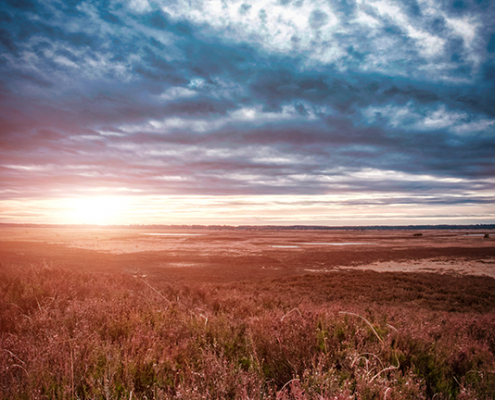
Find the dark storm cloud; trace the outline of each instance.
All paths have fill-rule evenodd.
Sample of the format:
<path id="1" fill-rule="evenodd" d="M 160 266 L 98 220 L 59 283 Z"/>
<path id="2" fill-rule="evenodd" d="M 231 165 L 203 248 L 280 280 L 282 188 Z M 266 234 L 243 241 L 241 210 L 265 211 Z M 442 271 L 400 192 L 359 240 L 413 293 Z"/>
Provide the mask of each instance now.
<path id="1" fill-rule="evenodd" d="M 314 194 L 357 192 L 433 193 L 438 202 L 441 193 L 452 194 L 491 189 L 486 180 L 495 176 L 495 33 L 488 23 L 494 15 L 492 4 L 463 2 L 440 4 L 446 16 L 425 16 L 416 0 L 406 0 L 395 3 L 427 40 L 442 42 L 442 52 L 432 56 L 404 25 L 372 6 L 359 6 L 353 1 L 330 1 L 331 10 L 315 8 L 309 13 L 307 24 L 316 32 L 308 50 L 288 53 L 268 50 L 255 41 L 236 40 L 237 31 L 226 37 L 216 26 L 175 17 L 153 4 L 138 10 L 118 2 L 40 2 L 24 0 L 4 2 L 0 8 L 0 146 L 3 199 L 20 190 L 33 195 L 45 191 L 58 193 L 95 187 L 136 188 L 152 194 Z M 469 35 L 447 18 L 460 18 L 467 15 L 476 20 L 478 36 L 469 43 Z M 307 56 L 324 48 L 339 45 L 339 60 L 326 62 L 307 60 Z M 323 34 L 335 17 L 348 27 L 334 35 L 335 43 L 327 43 Z M 243 18 L 253 14 L 255 8 L 243 3 L 236 12 Z M 356 22 L 360 12 L 376 21 L 374 28 Z M 376 171 L 376 180 L 360 176 L 359 171 Z M 381 43 L 393 43 L 396 53 L 384 52 Z M 266 22 L 275 11 L 268 9 L 258 15 Z M 292 2 L 279 2 L 277 6 L 292 7 Z M 484 202 L 474 196 L 472 202 Z"/>

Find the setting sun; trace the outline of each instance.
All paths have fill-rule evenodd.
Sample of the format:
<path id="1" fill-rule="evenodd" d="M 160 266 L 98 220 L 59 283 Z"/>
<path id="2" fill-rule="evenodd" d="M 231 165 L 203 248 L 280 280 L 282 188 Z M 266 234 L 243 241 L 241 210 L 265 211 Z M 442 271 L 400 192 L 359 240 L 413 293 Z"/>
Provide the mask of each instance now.
<path id="1" fill-rule="evenodd" d="M 111 196 L 100 196 L 96 197 L 90 197 L 64 200 L 65 216 L 66 223 L 73 224 L 95 224 L 100 225 L 119 224 L 128 208 L 128 202 L 125 197 Z"/>

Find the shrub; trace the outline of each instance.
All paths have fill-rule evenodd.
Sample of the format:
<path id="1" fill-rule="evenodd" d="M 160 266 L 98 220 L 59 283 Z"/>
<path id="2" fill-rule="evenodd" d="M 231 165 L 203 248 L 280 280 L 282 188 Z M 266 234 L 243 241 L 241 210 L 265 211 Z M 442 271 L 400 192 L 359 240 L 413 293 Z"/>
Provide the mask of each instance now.
<path id="1" fill-rule="evenodd" d="M 62 268 L 52 268 L 42 263 L 38 265 L 0 265 L 0 399 L 91 399 L 95 398 L 116 399 L 194 399 L 198 398 L 225 399 L 360 399 L 493 398 L 495 394 L 495 326 L 494 299 L 489 290 L 493 282 L 468 279 L 462 280 L 417 274 L 338 273 L 324 277 L 302 277 L 257 282 L 251 281 L 225 284 L 178 282 L 174 285 L 124 273 L 78 272 Z M 451 307 L 452 298 L 459 306 Z"/>

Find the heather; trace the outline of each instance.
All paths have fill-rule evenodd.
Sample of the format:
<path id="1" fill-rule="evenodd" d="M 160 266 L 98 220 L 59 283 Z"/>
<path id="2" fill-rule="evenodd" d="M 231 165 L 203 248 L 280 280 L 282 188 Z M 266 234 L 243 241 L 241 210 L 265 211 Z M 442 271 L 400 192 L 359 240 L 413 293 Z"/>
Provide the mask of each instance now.
<path id="1" fill-rule="evenodd" d="M 221 283 L 183 278 L 171 280 L 157 273 L 83 271 L 47 265 L 2 263 L 0 269 L 0 399 L 380 399 L 494 399 L 495 392 L 495 280 L 486 277 L 346 271 L 272 279 L 234 281 Z"/>

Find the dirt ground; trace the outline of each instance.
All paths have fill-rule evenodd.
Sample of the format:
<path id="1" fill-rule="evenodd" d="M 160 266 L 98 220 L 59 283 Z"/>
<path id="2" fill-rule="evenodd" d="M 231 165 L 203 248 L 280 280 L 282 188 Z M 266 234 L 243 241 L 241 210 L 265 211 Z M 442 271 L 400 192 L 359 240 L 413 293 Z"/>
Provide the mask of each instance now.
<path id="1" fill-rule="evenodd" d="M 495 232 L 474 230 L 346 230 L 334 231 L 312 230 L 265 230 L 261 229 L 239 230 L 215 230 L 199 229 L 170 230 L 145 228 L 73 227 L 56 228 L 46 227 L 0 227 L 0 263 L 45 263 L 95 271 L 119 271 L 153 276 L 157 279 L 175 280 L 184 278 L 202 281 L 225 281 L 275 278 L 307 274 L 322 274 L 344 269 L 384 271 L 427 272 L 446 274 L 487 276 L 495 279 Z M 485 233 L 490 235 L 489 239 L 484 238 Z"/>

